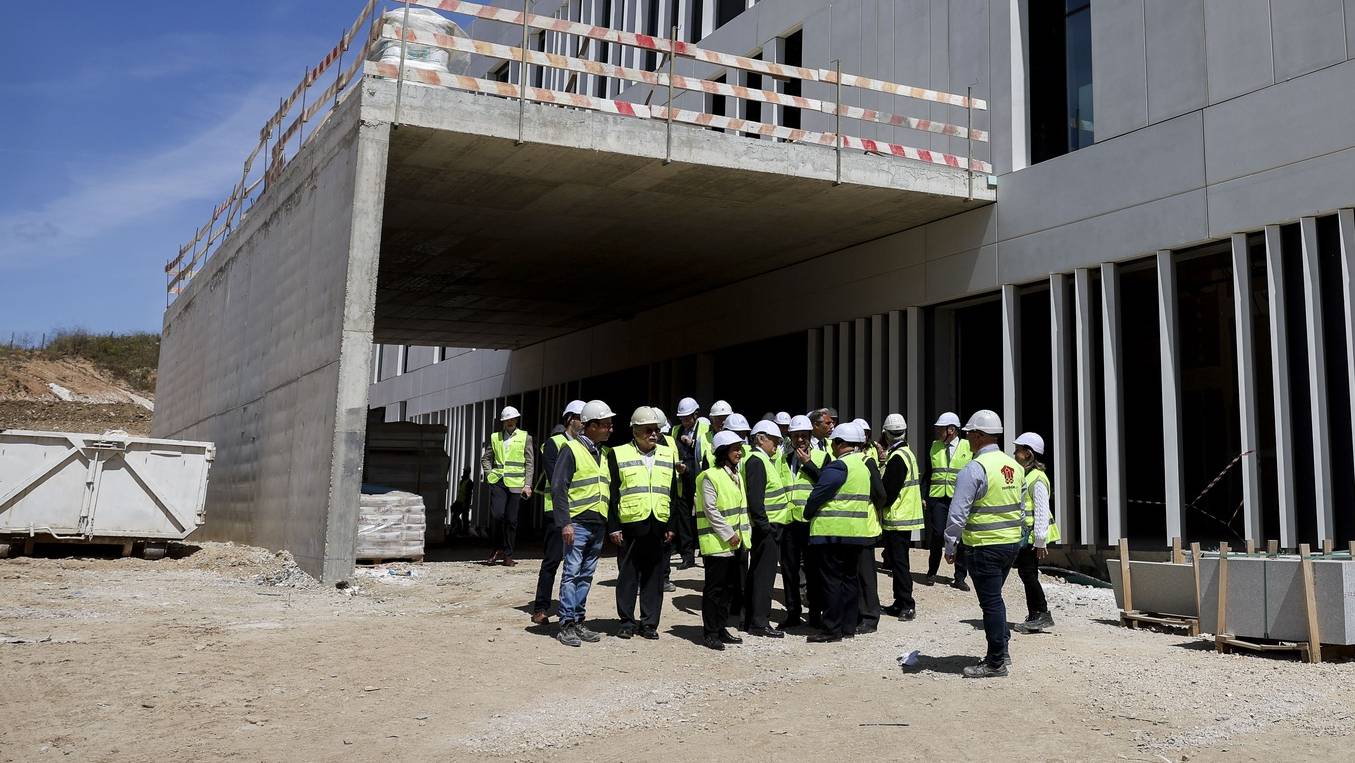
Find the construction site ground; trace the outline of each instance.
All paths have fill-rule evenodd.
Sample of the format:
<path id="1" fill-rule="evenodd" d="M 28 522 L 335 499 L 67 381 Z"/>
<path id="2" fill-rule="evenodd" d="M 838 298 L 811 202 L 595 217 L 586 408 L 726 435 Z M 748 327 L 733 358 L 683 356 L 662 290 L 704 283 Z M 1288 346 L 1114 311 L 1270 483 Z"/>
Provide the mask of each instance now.
<path id="1" fill-rule="evenodd" d="M 1111 592 L 1044 579 L 1057 624 L 1053 633 L 1013 637 L 1011 677 L 972 682 L 958 675 L 983 649 L 976 597 L 943 585 L 917 588 L 918 620 L 907 624 L 886 618 L 879 632 L 836 644 L 808 645 L 802 633 L 783 640 L 753 639 L 719 654 L 699 646 L 701 568 L 673 573 L 678 592 L 666 596 L 660 641 L 610 638 L 572 650 L 553 640 L 554 627 L 532 627 L 526 612 L 539 565 L 531 558 L 510 569 L 456 560 L 359 568 L 347 589 L 312 582 L 286 556 L 248 547 L 208 543 L 179 548 L 167 559 L 16 558 L 0 562 L 0 758 L 7 761 L 197 759 L 288 760 L 804 760 L 827 753 L 839 759 L 1208 760 L 1348 759 L 1355 714 L 1355 663 L 1304 664 L 1282 657 L 1218 654 L 1203 638 L 1119 628 Z M 590 601 L 590 622 L 603 632 L 615 630 L 615 558 L 603 559 Z M 1014 574 L 1006 592 L 1013 619 L 1025 613 L 1023 595 Z M 920 649 L 917 668 L 900 669 L 898 656 Z M 881 574 L 880 589 L 887 603 L 890 580 Z M 914 551 L 915 571 L 926 558 Z"/>

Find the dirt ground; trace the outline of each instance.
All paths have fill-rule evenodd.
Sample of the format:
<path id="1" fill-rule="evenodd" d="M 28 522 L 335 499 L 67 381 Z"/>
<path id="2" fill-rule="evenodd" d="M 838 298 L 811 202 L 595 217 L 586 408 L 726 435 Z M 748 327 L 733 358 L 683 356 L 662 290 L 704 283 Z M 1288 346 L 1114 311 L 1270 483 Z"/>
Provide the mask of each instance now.
<path id="1" fill-rule="evenodd" d="M 140 405 L 129 403 L 96 403 L 65 401 L 24 400 L 0 400 L 0 429 L 20 429 L 99 434 L 111 429 L 119 429 L 135 436 L 149 436 L 153 413 Z"/>
<path id="2" fill-rule="evenodd" d="M 1011 677 L 970 682 L 957 675 L 983 648 L 975 596 L 943 586 L 917 587 L 919 619 L 908 624 L 886 619 L 878 633 L 837 644 L 808 645 L 802 634 L 782 640 L 753 639 L 719 654 L 698 646 L 701 568 L 675 573 L 657 642 L 612 638 L 570 650 L 530 623 L 524 609 L 533 591 L 538 564 L 527 559 L 513 569 L 453 561 L 359 569 L 347 591 L 315 584 L 283 556 L 227 544 L 205 544 L 185 556 L 152 562 L 134 559 L 21 558 L 0 561 L 0 759 L 8 761 L 190 759 L 291 760 L 483 760 L 804 759 L 829 752 L 849 759 L 1198 760 L 1348 759 L 1355 706 L 1355 663 L 1305 665 L 1289 659 L 1215 653 L 1201 638 L 1118 628 L 1111 592 L 1044 580 L 1058 626 L 1048 635 L 1013 636 Z M 613 631 L 615 559 L 607 558 L 589 603 L 592 625 Z M 1007 596 L 1013 619 L 1025 613 L 1023 596 L 1014 575 Z M 901 670 L 895 658 L 917 648 L 921 653 L 917 669 Z M 879 578 L 887 602 L 890 580 Z"/>

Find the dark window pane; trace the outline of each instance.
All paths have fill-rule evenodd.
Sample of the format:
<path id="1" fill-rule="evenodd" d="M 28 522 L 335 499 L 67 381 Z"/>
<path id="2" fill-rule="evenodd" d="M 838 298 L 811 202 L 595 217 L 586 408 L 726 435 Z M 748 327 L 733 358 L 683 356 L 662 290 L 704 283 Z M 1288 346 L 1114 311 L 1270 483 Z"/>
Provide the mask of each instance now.
<path id="1" fill-rule="evenodd" d="M 745 0 L 717 0 L 717 15 L 715 27 L 718 28 L 732 20 L 743 12 L 746 8 Z"/>
<path id="2" fill-rule="evenodd" d="M 1075 150 L 1091 145 L 1094 141 L 1090 9 L 1084 9 L 1067 17 L 1066 37 L 1067 85 L 1069 127 L 1068 150 Z"/>

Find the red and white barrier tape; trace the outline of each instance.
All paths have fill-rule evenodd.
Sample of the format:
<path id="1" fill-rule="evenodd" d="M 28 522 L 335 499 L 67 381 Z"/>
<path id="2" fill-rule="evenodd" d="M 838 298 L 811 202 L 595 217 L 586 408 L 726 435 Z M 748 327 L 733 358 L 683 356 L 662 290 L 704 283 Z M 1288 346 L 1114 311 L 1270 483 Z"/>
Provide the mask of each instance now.
<path id="1" fill-rule="evenodd" d="M 625 101 L 612 100 L 577 94 L 560 92 L 542 88 L 528 87 L 526 91 L 527 98 L 534 101 L 563 105 L 634 117 L 648 118 L 651 111 L 650 107 Z M 443 71 L 406 67 L 406 80 L 413 80 L 422 84 L 440 86 L 514 98 L 519 96 L 519 85 L 455 74 Z M 391 79 L 399 78 L 399 65 L 369 62 L 368 73 Z"/>

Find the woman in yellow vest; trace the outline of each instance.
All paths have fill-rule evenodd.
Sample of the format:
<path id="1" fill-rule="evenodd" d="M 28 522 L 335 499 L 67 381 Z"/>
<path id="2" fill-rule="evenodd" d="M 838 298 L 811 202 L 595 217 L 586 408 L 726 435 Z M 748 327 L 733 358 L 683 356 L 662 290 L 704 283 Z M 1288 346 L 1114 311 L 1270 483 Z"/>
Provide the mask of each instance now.
<path id="1" fill-rule="evenodd" d="M 1039 577 L 1038 565 L 1047 555 L 1047 545 L 1060 541 L 1059 529 L 1053 521 L 1051 506 L 1052 493 L 1045 466 L 1041 461 L 1045 451 L 1044 438 L 1035 432 L 1026 432 L 1016 438 L 1014 453 L 1016 459 L 1026 471 L 1025 518 L 1026 538 L 1016 560 L 1016 568 L 1025 590 L 1028 613 L 1026 620 L 1013 627 L 1018 633 L 1036 633 L 1052 627 L 1054 623 Z"/>
<path id="2" fill-rule="evenodd" d="M 631 417 L 632 441 L 615 448 L 608 459 L 612 483 L 611 508 L 607 516 L 610 539 L 621 548 L 616 594 L 617 609 L 621 624 L 616 636 L 627 640 L 637 633 L 644 639 L 656 640 L 663 600 L 665 571 L 668 565 L 668 544 L 673 536 L 671 502 L 677 487 L 677 455 L 672 446 L 660 442 L 660 417 L 652 407 L 640 406 Z M 640 602 L 640 620 L 634 618 L 637 594 Z"/>
<path id="3" fill-rule="evenodd" d="M 830 435 L 831 447 L 836 458 L 821 470 L 820 477 L 806 503 L 805 515 L 809 522 L 809 543 L 818 549 L 823 595 L 822 632 L 808 637 L 811 643 L 837 642 L 861 632 L 859 599 L 861 595 L 860 576 L 863 558 L 869 553 L 872 567 L 874 543 L 881 531 L 876 508 L 884 497 L 878 474 L 868 465 L 859 449 L 865 442 L 864 432 L 855 424 L 848 422 L 837 426 Z"/>
<path id="4" fill-rule="evenodd" d="M 731 607 L 741 587 L 740 583 L 746 564 L 748 546 L 751 542 L 751 527 L 746 509 L 746 500 L 739 471 L 742 449 L 738 435 L 730 431 L 720 431 L 711 439 L 715 464 L 698 475 L 696 485 L 696 499 L 701 509 L 696 516 L 698 540 L 705 570 L 705 578 L 702 595 L 703 645 L 714 650 L 723 650 L 728 643 L 741 643 L 742 639 L 730 633 L 727 628 Z"/>
<path id="5" fill-rule="evenodd" d="M 514 566 L 513 552 L 522 498 L 530 499 L 532 493 L 534 458 L 534 450 L 531 435 L 519 428 L 520 414 L 516 408 L 507 405 L 500 413 L 501 431 L 492 433 L 482 452 L 481 465 L 490 493 L 490 511 L 497 547 L 485 564 L 493 565 L 501 561 L 506 566 Z"/>

